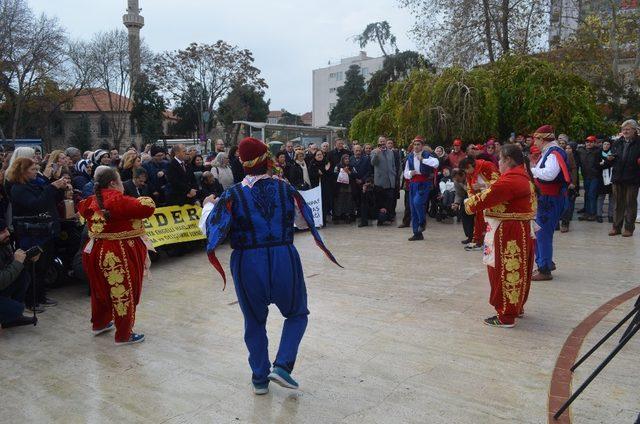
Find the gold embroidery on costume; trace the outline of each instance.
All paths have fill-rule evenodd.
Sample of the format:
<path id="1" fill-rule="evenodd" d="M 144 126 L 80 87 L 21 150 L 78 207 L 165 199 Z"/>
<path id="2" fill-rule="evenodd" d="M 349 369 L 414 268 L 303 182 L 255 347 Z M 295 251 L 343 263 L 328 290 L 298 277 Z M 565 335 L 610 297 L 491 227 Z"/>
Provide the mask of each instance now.
<path id="1" fill-rule="evenodd" d="M 502 255 L 506 272 L 505 278 L 503 280 L 503 293 L 509 303 L 513 304 L 517 304 L 520 296 L 522 277 L 520 273 L 521 263 L 519 256 L 521 249 L 517 244 L 516 240 L 509 240 L 507 243 Z"/>
<path id="2" fill-rule="evenodd" d="M 152 198 L 144 196 L 145 197 L 142 197 L 138 198 L 138 200 L 141 205 L 155 208 L 156 207 L 155 203 Z"/>
<path id="3" fill-rule="evenodd" d="M 504 213 L 506 210 L 507 209 L 505 204 L 498 204 L 490 209 L 491 211 L 499 213 Z"/>
<path id="4" fill-rule="evenodd" d="M 90 223 L 90 228 L 91 232 L 96 233 L 100 233 L 104 230 L 105 222 L 106 222 L 104 218 L 100 213 L 96 212 L 95 212 L 91 218 Z"/>
<path id="5" fill-rule="evenodd" d="M 133 229 L 138 229 L 142 228 L 142 220 L 136 219 L 134 220 L 132 220 L 131 223 Z"/>
<path id="6" fill-rule="evenodd" d="M 129 291 L 123 284 L 125 276 L 125 270 L 123 266 L 122 261 L 114 252 L 109 251 L 105 254 L 101 263 L 101 267 L 104 275 L 110 287 L 110 294 L 113 306 L 118 316 L 122 317 L 127 315 L 130 303 L 130 295 Z"/>

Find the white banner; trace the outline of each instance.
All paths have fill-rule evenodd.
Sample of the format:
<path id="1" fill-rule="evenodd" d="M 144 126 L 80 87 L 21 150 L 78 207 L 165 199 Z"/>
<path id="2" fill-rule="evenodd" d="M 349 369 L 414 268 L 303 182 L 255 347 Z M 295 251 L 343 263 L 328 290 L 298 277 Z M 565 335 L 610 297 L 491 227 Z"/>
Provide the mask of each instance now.
<path id="1" fill-rule="evenodd" d="M 315 225 L 317 227 L 323 227 L 322 198 L 321 185 L 320 185 L 312 189 L 304 191 L 298 191 L 302 196 L 312 211 Z"/>

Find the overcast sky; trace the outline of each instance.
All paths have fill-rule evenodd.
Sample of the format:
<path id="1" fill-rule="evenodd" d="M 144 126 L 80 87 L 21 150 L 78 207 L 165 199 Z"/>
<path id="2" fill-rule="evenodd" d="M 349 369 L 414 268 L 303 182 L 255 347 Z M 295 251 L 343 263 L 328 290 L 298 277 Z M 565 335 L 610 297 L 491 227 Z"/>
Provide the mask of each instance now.
<path id="1" fill-rule="evenodd" d="M 398 8 L 396 0 L 345 0 L 341 1 L 301 0 L 274 0 L 269 2 L 256 0 L 139 0 L 146 23 L 140 34 L 154 52 L 185 48 L 190 42 L 213 43 L 219 39 L 253 51 L 256 64 L 269 85 L 266 97 L 271 99 L 271 110 L 284 108 L 295 113 L 303 113 L 311 110 L 312 98 L 312 70 L 326 65 L 328 61 L 356 55 L 360 48 L 349 38 L 359 33 L 371 22 L 388 20 L 397 39 L 400 50 L 416 49 L 408 34 L 413 19 L 406 10 Z M 27 0 L 35 11 L 57 16 L 71 37 L 88 39 L 96 32 L 122 26 L 122 17 L 127 6 L 127 0 Z M 379 47 L 370 44 L 366 49 L 369 56 L 380 56 Z"/>

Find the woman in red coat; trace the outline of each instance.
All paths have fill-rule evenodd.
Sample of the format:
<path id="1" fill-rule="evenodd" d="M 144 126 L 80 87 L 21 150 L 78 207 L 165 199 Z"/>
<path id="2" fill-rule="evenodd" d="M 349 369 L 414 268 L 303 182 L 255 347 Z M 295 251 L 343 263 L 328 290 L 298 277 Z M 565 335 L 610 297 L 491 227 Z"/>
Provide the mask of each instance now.
<path id="1" fill-rule="evenodd" d="M 490 303 L 496 310 L 497 314 L 484 320 L 487 325 L 499 327 L 514 327 L 516 318 L 522 317 L 530 286 L 534 256 L 534 226 L 537 207 L 537 197 L 534 185 L 525 164 L 521 149 L 515 145 L 505 145 L 501 150 L 499 163 L 501 175 L 489 188 L 465 200 L 466 213 L 472 214 L 484 211 L 484 216 L 487 223 L 483 261 L 487 266 L 491 286 Z"/>
<path id="2" fill-rule="evenodd" d="M 128 344 L 142 342 L 145 335 L 133 333 L 136 307 L 140 299 L 143 277 L 148 264 L 148 250 L 150 246 L 146 239 L 145 232 L 142 220 L 152 215 L 156 206 L 150 197 L 135 198 L 124 195 L 122 182 L 116 170 L 105 166 L 99 166 L 95 173 L 95 194 L 80 203 L 79 212 L 87 222 L 89 238 L 83 252 L 83 265 L 89 279 L 91 288 L 92 321 L 94 336 L 113 329 L 115 324 L 115 340 L 117 344 Z"/>

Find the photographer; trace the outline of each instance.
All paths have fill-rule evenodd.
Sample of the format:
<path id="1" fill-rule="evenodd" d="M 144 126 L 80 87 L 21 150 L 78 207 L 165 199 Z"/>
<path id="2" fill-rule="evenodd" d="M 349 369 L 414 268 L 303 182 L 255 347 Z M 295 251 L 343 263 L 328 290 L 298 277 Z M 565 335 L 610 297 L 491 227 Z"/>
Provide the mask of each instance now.
<path id="1" fill-rule="evenodd" d="M 63 201 L 64 193 L 70 184 L 69 178 L 61 178 L 49 184 L 37 184 L 38 168 L 34 161 L 27 158 L 17 158 L 8 171 L 7 178 L 12 184 L 10 196 L 12 207 L 13 224 L 16 232 L 18 246 L 22 249 L 26 250 L 36 245 L 41 247 L 43 252 L 36 264 L 36 273 L 39 277 L 29 288 L 36 292 L 26 296 L 26 303 L 29 308 L 35 307 L 39 305 L 45 307 L 54 306 L 58 303 L 47 298 L 45 289 L 48 273 L 52 267 L 54 255 L 54 238 L 58 236 L 60 229 L 59 217 L 57 207 L 58 202 Z M 49 218 L 31 222 L 34 216 L 42 215 Z M 27 224 L 33 229 L 38 229 L 37 234 L 25 229 Z"/>
<path id="2" fill-rule="evenodd" d="M 0 323 L 3 328 L 7 328 L 33 324 L 37 321 L 35 317 L 28 317 L 23 315 L 25 298 L 29 283 L 29 276 L 25 268 L 24 262 L 27 260 L 25 251 L 19 249 L 13 252 L 10 241 L 10 235 L 5 223 L 0 220 Z M 38 260 L 37 256 L 31 260 Z"/>

